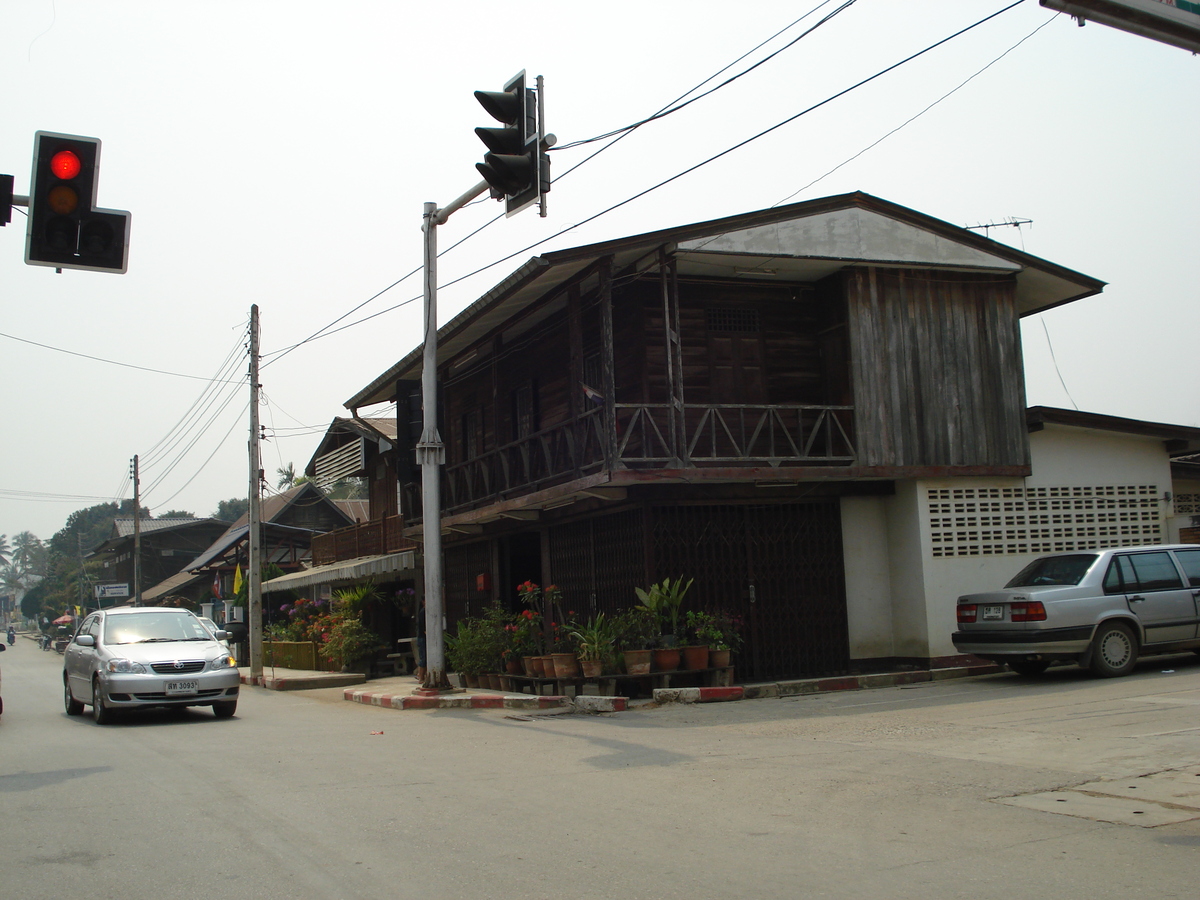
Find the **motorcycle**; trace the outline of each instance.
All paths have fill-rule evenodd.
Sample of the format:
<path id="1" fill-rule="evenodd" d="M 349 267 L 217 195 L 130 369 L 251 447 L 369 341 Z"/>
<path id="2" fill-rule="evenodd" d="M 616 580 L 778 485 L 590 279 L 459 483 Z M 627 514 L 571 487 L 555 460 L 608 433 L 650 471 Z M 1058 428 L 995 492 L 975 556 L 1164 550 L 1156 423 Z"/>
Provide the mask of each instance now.
<path id="1" fill-rule="evenodd" d="M 51 636 L 43 633 L 38 639 L 40 647 L 43 651 L 49 650 L 53 644 L 53 640 Z"/>
<path id="2" fill-rule="evenodd" d="M 9 646 L 15 645 L 15 631 L 10 627 L 7 631 L 7 641 Z"/>

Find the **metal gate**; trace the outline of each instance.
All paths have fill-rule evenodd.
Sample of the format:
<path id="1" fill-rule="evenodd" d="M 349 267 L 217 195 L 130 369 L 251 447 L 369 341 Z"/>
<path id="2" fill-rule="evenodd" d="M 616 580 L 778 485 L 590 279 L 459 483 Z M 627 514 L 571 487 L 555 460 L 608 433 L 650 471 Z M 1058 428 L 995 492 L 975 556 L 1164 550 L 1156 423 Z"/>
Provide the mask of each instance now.
<path id="1" fill-rule="evenodd" d="M 683 576 L 696 581 L 684 605 L 714 611 L 723 610 L 742 617 L 744 646 L 735 661 L 739 681 L 844 673 L 850 668 L 839 504 L 836 500 L 798 504 L 762 505 L 678 505 L 653 507 L 653 540 L 655 579 Z"/>
<path id="2" fill-rule="evenodd" d="M 574 610 L 582 620 L 598 611 L 612 616 L 621 610 L 639 604 L 633 588 L 645 584 L 645 543 L 642 511 L 637 509 L 575 522 L 556 525 L 546 531 L 552 580 L 562 591 L 564 608 Z"/>

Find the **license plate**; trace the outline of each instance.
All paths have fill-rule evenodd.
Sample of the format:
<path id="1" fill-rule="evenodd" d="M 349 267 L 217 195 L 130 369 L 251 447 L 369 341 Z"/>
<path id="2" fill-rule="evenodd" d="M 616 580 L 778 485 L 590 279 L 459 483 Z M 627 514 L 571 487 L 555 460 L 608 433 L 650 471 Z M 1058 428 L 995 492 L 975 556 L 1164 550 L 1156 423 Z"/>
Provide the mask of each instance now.
<path id="1" fill-rule="evenodd" d="M 983 620 L 1002 620 L 1004 617 L 1004 607 L 998 606 L 983 606 L 982 615 Z"/>
<path id="2" fill-rule="evenodd" d="M 165 693 L 168 695 L 178 695 L 197 694 L 199 687 L 197 681 L 169 681 L 165 683 Z"/>

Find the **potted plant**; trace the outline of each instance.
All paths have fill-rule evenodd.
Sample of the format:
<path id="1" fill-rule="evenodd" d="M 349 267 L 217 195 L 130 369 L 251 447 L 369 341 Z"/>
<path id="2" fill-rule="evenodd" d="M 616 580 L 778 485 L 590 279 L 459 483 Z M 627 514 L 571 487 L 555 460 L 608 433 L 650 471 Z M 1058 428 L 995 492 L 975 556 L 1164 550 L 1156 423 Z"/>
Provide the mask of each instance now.
<path id="1" fill-rule="evenodd" d="M 660 632 L 658 617 L 651 609 L 645 606 L 628 608 L 613 619 L 613 627 L 616 637 L 616 642 L 622 654 L 622 660 L 626 673 L 633 675 L 642 675 L 650 673 L 652 648 Z"/>
<path id="2" fill-rule="evenodd" d="M 656 615 L 660 626 L 659 645 L 665 648 L 674 647 L 677 643 L 679 610 L 684 596 L 690 588 L 695 579 L 691 579 L 684 585 L 681 576 L 673 582 L 668 578 L 657 584 L 652 584 L 649 589 L 635 588 L 636 593 L 642 603 Z"/>
<path id="3" fill-rule="evenodd" d="M 606 664 L 610 663 L 615 636 L 611 623 L 602 612 L 597 614 L 582 626 L 578 626 L 570 633 L 577 643 L 579 658 L 584 678 L 594 678 L 601 675 Z"/>
<path id="4" fill-rule="evenodd" d="M 381 639 L 365 627 L 357 615 L 346 615 L 338 618 L 330 629 L 320 651 L 343 671 L 350 671 L 352 666 L 364 668 L 364 674 L 370 674 L 370 658 L 381 644 Z"/>
<path id="5" fill-rule="evenodd" d="M 726 613 L 710 614 L 712 613 L 688 611 L 687 616 L 688 627 L 695 633 L 697 642 L 707 644 L 709 649 L 709 667 L 722 668 L 729 665 L 731 652 L 740 646 L 740 618 Z"/>

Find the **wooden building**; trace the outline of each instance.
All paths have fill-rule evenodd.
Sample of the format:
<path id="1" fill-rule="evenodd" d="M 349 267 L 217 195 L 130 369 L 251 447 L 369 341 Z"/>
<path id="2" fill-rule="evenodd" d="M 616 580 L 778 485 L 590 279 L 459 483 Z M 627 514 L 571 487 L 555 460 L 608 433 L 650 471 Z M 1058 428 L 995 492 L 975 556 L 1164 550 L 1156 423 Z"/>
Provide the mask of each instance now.
<path id="1" fill-rule="evenodd" d="M 926 615 L 900 611 L 890 644 L 857 639 L 856 618 L 871 614 L 878 597 L 860 596 L 854 574 L 864 553 L 899 583 L 911 581 L 905 506 L 888 513 L 890 499 L 926 479 L 1019 478 L 1030 473 L 1019 328 L 1020 317 L 1100 292 L 1104 283 L 904 207 L 858 192 L 545 254 L 529 261 L 439 330 L 440 431 L 446 450 L 443 521 L 447 611 L 452 621 L 496 597 L 515 606 L 515 585 L 526 580 L 562 587 L 567 605 L 581 616 L 635 604 L 634 588 L 671 576 L 695 578 L 688 604 L 744 616 L 747 646 L 738 662 L 739 678 L 760 679 L 845 671 L 939 656 Z M 346 402 L 353 415 L 382 403 L 397 402 L 396 425 L 361 472 L 372 480 L 372 520 L 400 512 L 409 537 L 420 538 L 420 473 L 411 462 L 423 354 L 419 346 Z M 868 538 L 881 520 L 889 550 Z M 900 605 L 923 602 L 898 591 Z"/>

